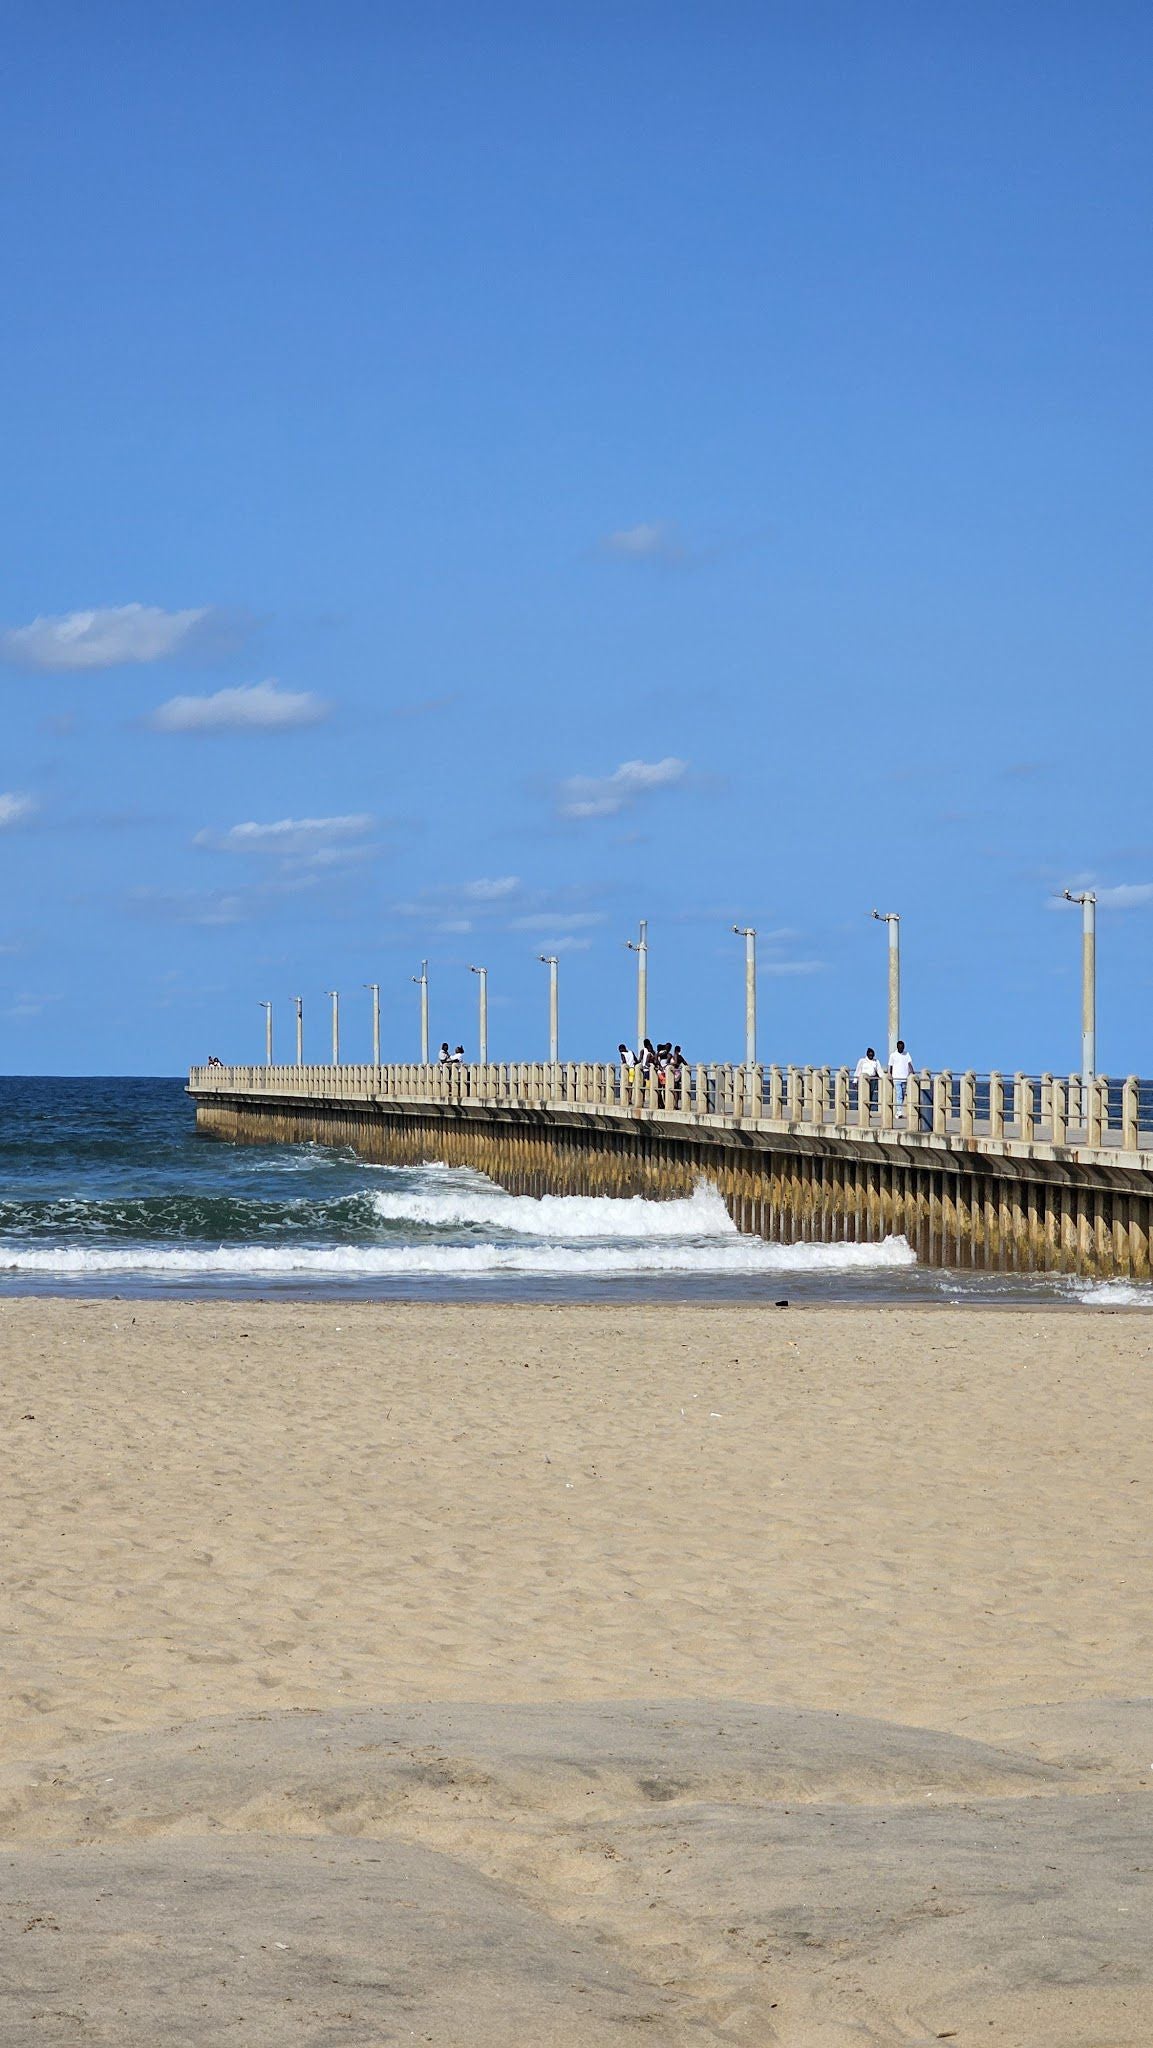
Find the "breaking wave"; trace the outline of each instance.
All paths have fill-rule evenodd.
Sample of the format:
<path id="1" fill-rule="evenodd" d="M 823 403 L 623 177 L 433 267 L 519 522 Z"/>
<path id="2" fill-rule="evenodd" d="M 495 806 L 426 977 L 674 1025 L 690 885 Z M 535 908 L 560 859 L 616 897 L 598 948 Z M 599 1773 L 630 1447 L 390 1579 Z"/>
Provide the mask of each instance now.
<path id="1" fill-rule="evenodd" d="M 709 1244 L 626 1243 L 579 1246 L 507 1242 L 502 1244 L 374 1246 L 236 1245 L 212 1247 L 0 1247 L 0 1272 L 63 1277 L 151 1274 L 176 1280 L 232 1276 L 274 1279 L 312 1276 L 351 1279 L 522 1277 L 623 1278 L 646 1275 L 712 1275 L 830 1273 L 911 1266 L 915 1256 L 903 1239 L 891 1238 L 877 1244 L 776 1245 L 735 1234 Z"/>
<path id="2" fill-rule="evenodd" d="M 473 1177 L 443 1192 L 374 1194 L 371 1206 L 382 1221 L 442 1229 L 480 1228 L 554 1240 L 736 1239 L 738 1234 L 718 1191 L 701 1182 L 690 1197 L 655 1201 L 641 1197 L 515 1196 Z"/>

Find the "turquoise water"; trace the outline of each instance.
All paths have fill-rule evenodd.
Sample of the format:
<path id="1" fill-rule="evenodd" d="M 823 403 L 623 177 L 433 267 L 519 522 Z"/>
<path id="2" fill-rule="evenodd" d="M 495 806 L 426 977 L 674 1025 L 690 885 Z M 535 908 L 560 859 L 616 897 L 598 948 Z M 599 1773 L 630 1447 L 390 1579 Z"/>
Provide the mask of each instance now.
<path id="1" fill-rule="evenodd" d="M 953 1275 L 919 1267 L 902 1240 L 867 1246 L 778 1246 L 737 1234 L 716 1192 L 702 1185 L 690 1199 L 670 1201 L 511 1197 L 479 1174 L 431 1163 L 414 1170 L 371 1166 L 347 1151 L 306 1145 L 234 1146 L 200 1136 L 181 1080 L 0 1078 L 0 1293 L 354 1296 L 362 1298 L 832 1301 L 995 1300 L 1153 1301 L 1150 1289 L 1075 1287 L 1068 1282 Z"/>

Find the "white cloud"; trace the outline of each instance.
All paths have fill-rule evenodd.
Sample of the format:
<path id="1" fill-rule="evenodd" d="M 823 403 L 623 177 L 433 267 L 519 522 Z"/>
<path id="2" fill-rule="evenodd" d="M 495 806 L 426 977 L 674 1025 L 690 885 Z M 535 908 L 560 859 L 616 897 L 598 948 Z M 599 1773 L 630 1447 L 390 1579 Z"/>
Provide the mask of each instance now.
<path id="1" fill-rule="evenodd" d="M 563 780 L 558 789 L 558 806 L 561 816 L 572 819 L 586 819 L 616 815 L 629 806 L 640 796 L 652 790 L 673 785 L 683 780 L 687 772 L 687 763 L 674 757 L 667 757 L 652 763 L 637 760 L 624 762 L 608 776 L 601 778 L 574 776 Z"/>
<path id="2" fill-rule="evenodd" d="M 370 814 L 349 814 L 326 818 L 284 819 L 269 823 L 243 822 L 221 832 L 204 829 L 196 835 L 194 844 L 222 852 L 282 856 L 306 856 L 316 859 L 337 857 L 349 844 L 363 838 L 373 827 L 374 821 Z"/>
<path id="3" fill-rule="evenodd" d="M 188 695 L 174 697 L 158 707 L 147 722 L 156 730 L 173 733 L 193 733 L 229 730 L 275 731 L 313 725 L 329 716 L 330 705 L 312 692 L 293 692 L 280 689 L 274 677 L 259 683 L 228 688 L 203 696 Z"/>
<path id="4" fill-rule="evenodd" d="M 134 602 L 125 606 L 100 608 L 55 616 L 40 616 L 27 625 L 0 633 L 0 657 L 35 670 L 98 670 L 126 663 L 150 663 L 178 653 L 213 615 L 209 607 L 172 612 Z"/>
<path id="5" fill-rule="evenodd" d="M 602 551 L 621 559 L 669 564 L 685 562 L 687 552 L 675 526 L 667 522 L 641 522 L 633 527 L 609 533 L 600 543 Z"/>
<path id="6" fill-rule="evenodd" d="M 516 894 L 520 887 L 520 879 L 514 875 L 495 878 L 480 878 L 465 884 L 461 893 L 471 901 L 499 901 Z"/>
<path id="7" fill-rule="evenodd" d="M 1096 890 L 1097 904 L 1102 907 L 1124 909 L 1144 906 L 1153 903 L 1153 883 L 1121 884 Z"/>
<path id="8" fill-rule="evenodd" d="M 0 796 L 0 828 L 6 828 L 23 822 L 34 814 L 38 808 L 37 800 L 30 795 L 18 792 L 2 792 Z"/>
<path id="9" fill-rule="evenodd" d="M 509 929 L 519 931 L 575 931 L 599 925 L 605 922 L 605 913 L 592 912 L 559 913 L 540 912 L 515 918 L 510 921 Z"/>

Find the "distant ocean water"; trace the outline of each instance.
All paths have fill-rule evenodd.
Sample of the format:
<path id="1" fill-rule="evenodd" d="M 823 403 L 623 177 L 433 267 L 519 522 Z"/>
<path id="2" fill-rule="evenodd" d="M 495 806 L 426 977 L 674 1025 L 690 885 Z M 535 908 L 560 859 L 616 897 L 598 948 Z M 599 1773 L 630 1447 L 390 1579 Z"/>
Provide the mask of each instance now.
<path id="1" fill-rule="evenodd" d="M 689 1198 L 671 1201 L 511 1196 L 477 1173 L 435 1163 L 412 1170 L 368 1165 L 350 1152 L 306 1145 L 234 1146 L 200 1136 L 181 1080 L 0 1078 L 0 1293 L 216 1295 L 498 1300 L 965 1301 L 1072 1301 L 1153 1305 L 1153 1288 L 945 1273 L 919 1266 L 903 1239 L 872 1245 L 777 1245 L 737 1234 L 717 1193 L 703 1185 Z"/>

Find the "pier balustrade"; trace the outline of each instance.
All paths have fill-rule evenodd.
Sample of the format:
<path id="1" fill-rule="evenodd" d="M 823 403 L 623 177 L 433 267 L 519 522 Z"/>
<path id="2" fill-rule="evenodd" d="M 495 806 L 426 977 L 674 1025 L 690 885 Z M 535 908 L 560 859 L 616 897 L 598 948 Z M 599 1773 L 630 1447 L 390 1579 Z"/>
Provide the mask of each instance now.
<path id="1" fill-rule="evenodd" d="M 497 1063 L 449 1066 L 396 1063 L 384 1065 L 261 1065 L 193 1067 L 188 1085 L 197 1098 L 235 1094 L 302 1102 L 452 1105 L 583 1113 L 615 1123 L 657 1118 L 705 1126 L 819 1132 L 850 1137 L 879 1136 L 1054 1148 L 1078 1156 L 1090 1153 L 1153 1154 L 1153 1081 L 1101 1076 L 1087 1083 L 1079 1075 L 919 1072 L 908 1081 L 903 1104 L 889 1074 L 858 1081 L 849 1068 L 697 1064 L 661 1078 L 603 1063 Z"/>

